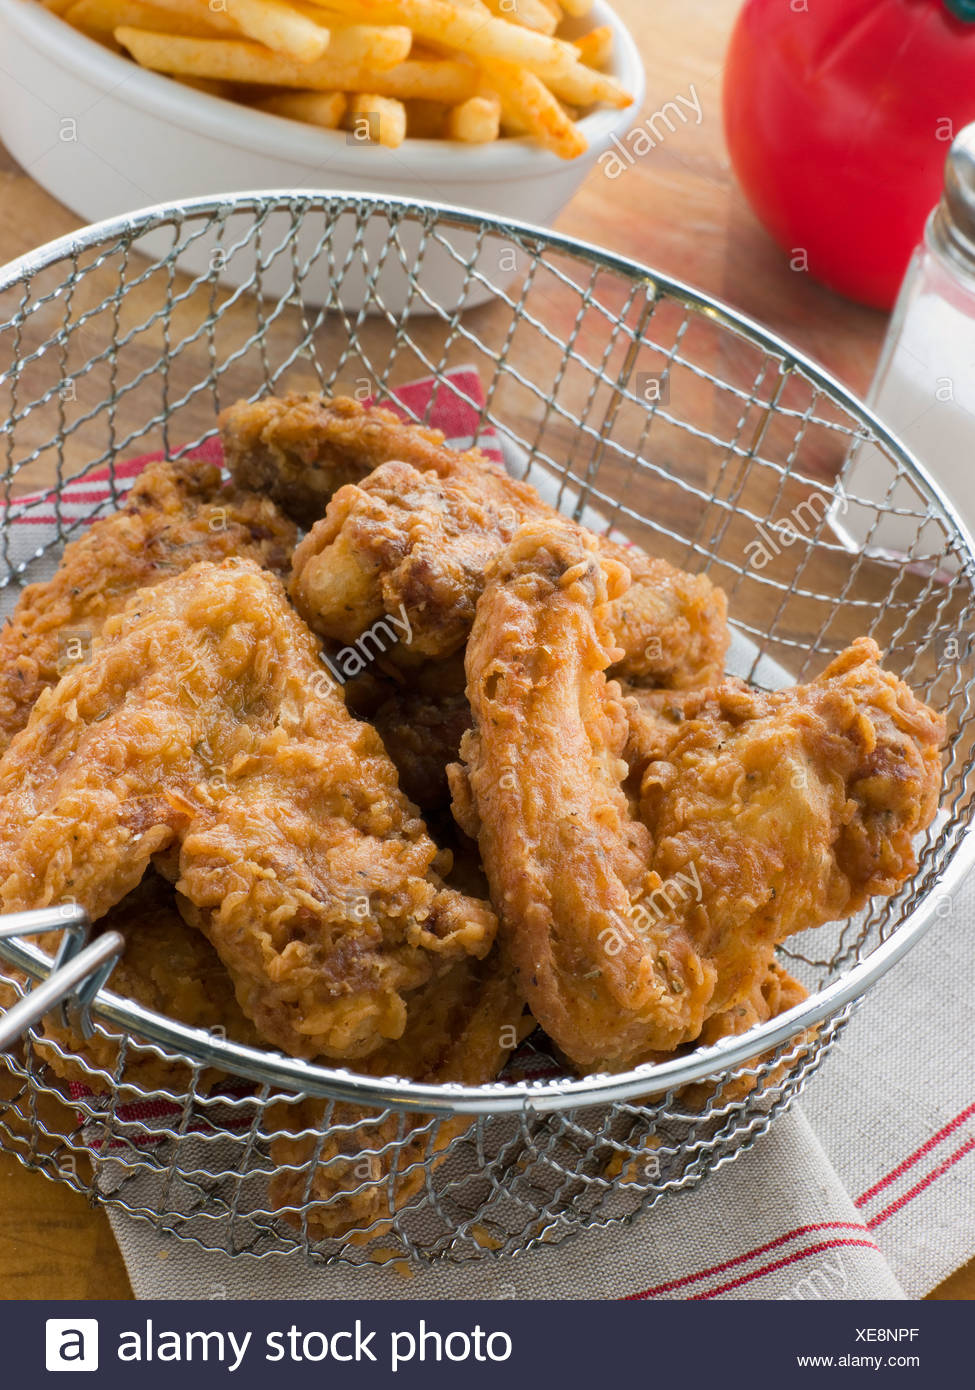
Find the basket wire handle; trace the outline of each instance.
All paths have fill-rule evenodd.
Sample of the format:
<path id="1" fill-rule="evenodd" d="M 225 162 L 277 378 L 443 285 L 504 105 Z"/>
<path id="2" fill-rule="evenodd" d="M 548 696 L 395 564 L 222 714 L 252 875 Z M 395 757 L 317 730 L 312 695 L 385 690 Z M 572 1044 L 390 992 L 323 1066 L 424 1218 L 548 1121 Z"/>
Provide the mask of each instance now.
<path id="1" fill-rule="evenodd" d="M 109 976 L 124 948 L 124 938 L 115 931 L 106 932 L 87 945 L 89 923 L 87 913 L 76 904 L 64 905 L 0 916 L 0 939 L 41 934 L 50 931 L 62 931 L 64 935 L 48 977 L 0 1016 L 0 1052 L 9 1051 L 26 1031 L 57 1006 L 62 1023 L 67 1027 L 77 1020 L 85 1037 L 93 1032 L 89 1012 L 92 1001 Z M 68 1000 L 73 996 L 69 1014 Z"/>

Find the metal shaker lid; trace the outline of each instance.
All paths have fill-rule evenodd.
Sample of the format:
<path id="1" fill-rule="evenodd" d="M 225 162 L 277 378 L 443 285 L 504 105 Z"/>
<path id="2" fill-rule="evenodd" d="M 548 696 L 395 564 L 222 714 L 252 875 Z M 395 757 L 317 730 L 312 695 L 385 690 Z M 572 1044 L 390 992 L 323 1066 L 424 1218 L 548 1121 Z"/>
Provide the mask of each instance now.
<path id="1" fill-rule="evenodd" d="M 963 128 L 952 143 L 945 163 L 944 188 L 941 200 L 934 214 L 931 231 L 936 244 L 941 251 L 963 266 L 971 274 L 975 269 L 975 122 Z"/>

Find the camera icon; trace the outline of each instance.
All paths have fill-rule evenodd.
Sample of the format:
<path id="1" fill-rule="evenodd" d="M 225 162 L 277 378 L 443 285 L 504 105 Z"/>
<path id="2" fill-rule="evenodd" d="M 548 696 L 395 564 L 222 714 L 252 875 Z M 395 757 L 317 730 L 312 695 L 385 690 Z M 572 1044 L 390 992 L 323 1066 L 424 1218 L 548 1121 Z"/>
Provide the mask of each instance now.
<path id="1" fill-rule="evenodd" d="M 98 1349 L 99 1325 L 96 1319 L 76 1318 L 46 1319 L 45 1333 L 46 1371 L 98 1371 Z"/>

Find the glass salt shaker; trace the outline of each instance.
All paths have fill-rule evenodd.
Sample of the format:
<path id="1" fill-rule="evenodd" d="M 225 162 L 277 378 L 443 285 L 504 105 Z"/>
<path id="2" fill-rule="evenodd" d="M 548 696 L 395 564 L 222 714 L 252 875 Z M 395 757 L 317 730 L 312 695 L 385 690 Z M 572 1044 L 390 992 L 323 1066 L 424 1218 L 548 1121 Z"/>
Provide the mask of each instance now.
<path id="1" fill-rule="evenodd" d="M 943 197 L 928 219 L 921 244 L 915 250 L 900 291 L 867 400 L 882 421 L 927 468 L 971 531 L 975 533 L 975 122 L 964 128 L 954 140 L 946 161 Z M 875 447 L 864 446 L 853 455 L 844 482 L 850 496 L 833 516 L 833 525 L 851 547 L 898 558 L 938 554 L 944 543 L 940 526 L 920 526 L 917 517 L 891 515 L 891 508 L 919 512 L 919 496 L 906 480 L 890 488 L 891 466 Z M 884 501 L 884 512 L 877 521 L 876 509 L 858 505 L 855 497 Z"/>

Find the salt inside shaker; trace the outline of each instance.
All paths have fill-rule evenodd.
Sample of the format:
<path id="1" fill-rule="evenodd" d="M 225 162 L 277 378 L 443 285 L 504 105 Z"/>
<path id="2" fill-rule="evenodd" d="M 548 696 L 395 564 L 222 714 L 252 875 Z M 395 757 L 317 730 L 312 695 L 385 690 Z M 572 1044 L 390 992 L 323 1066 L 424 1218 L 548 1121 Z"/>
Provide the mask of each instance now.
<path id="1" fill-rule="evenodd" d="M 928 219 L 923 239 L 913 254 L 895 307 L 867 401 L 885 425 L 910 449 L 944 491 L 969 529 L 975 533 L 975 123 L 966 126 L 953 141 L 946 163 L 943 197 Z M 845 495 L 832 514 L 833 528 L 851 548 L 879 556 L 945 565 L 943 528 L 920 520 L 926 507 L 915 488 L 904 478 L 891 484 L 891 466 L 873 445 L 855 448 L 843 476 Z M 881 504 L 879 509 L 865 504 L 867 500 Z M 897 509 L 914 514 L 896 516 Z"/>

